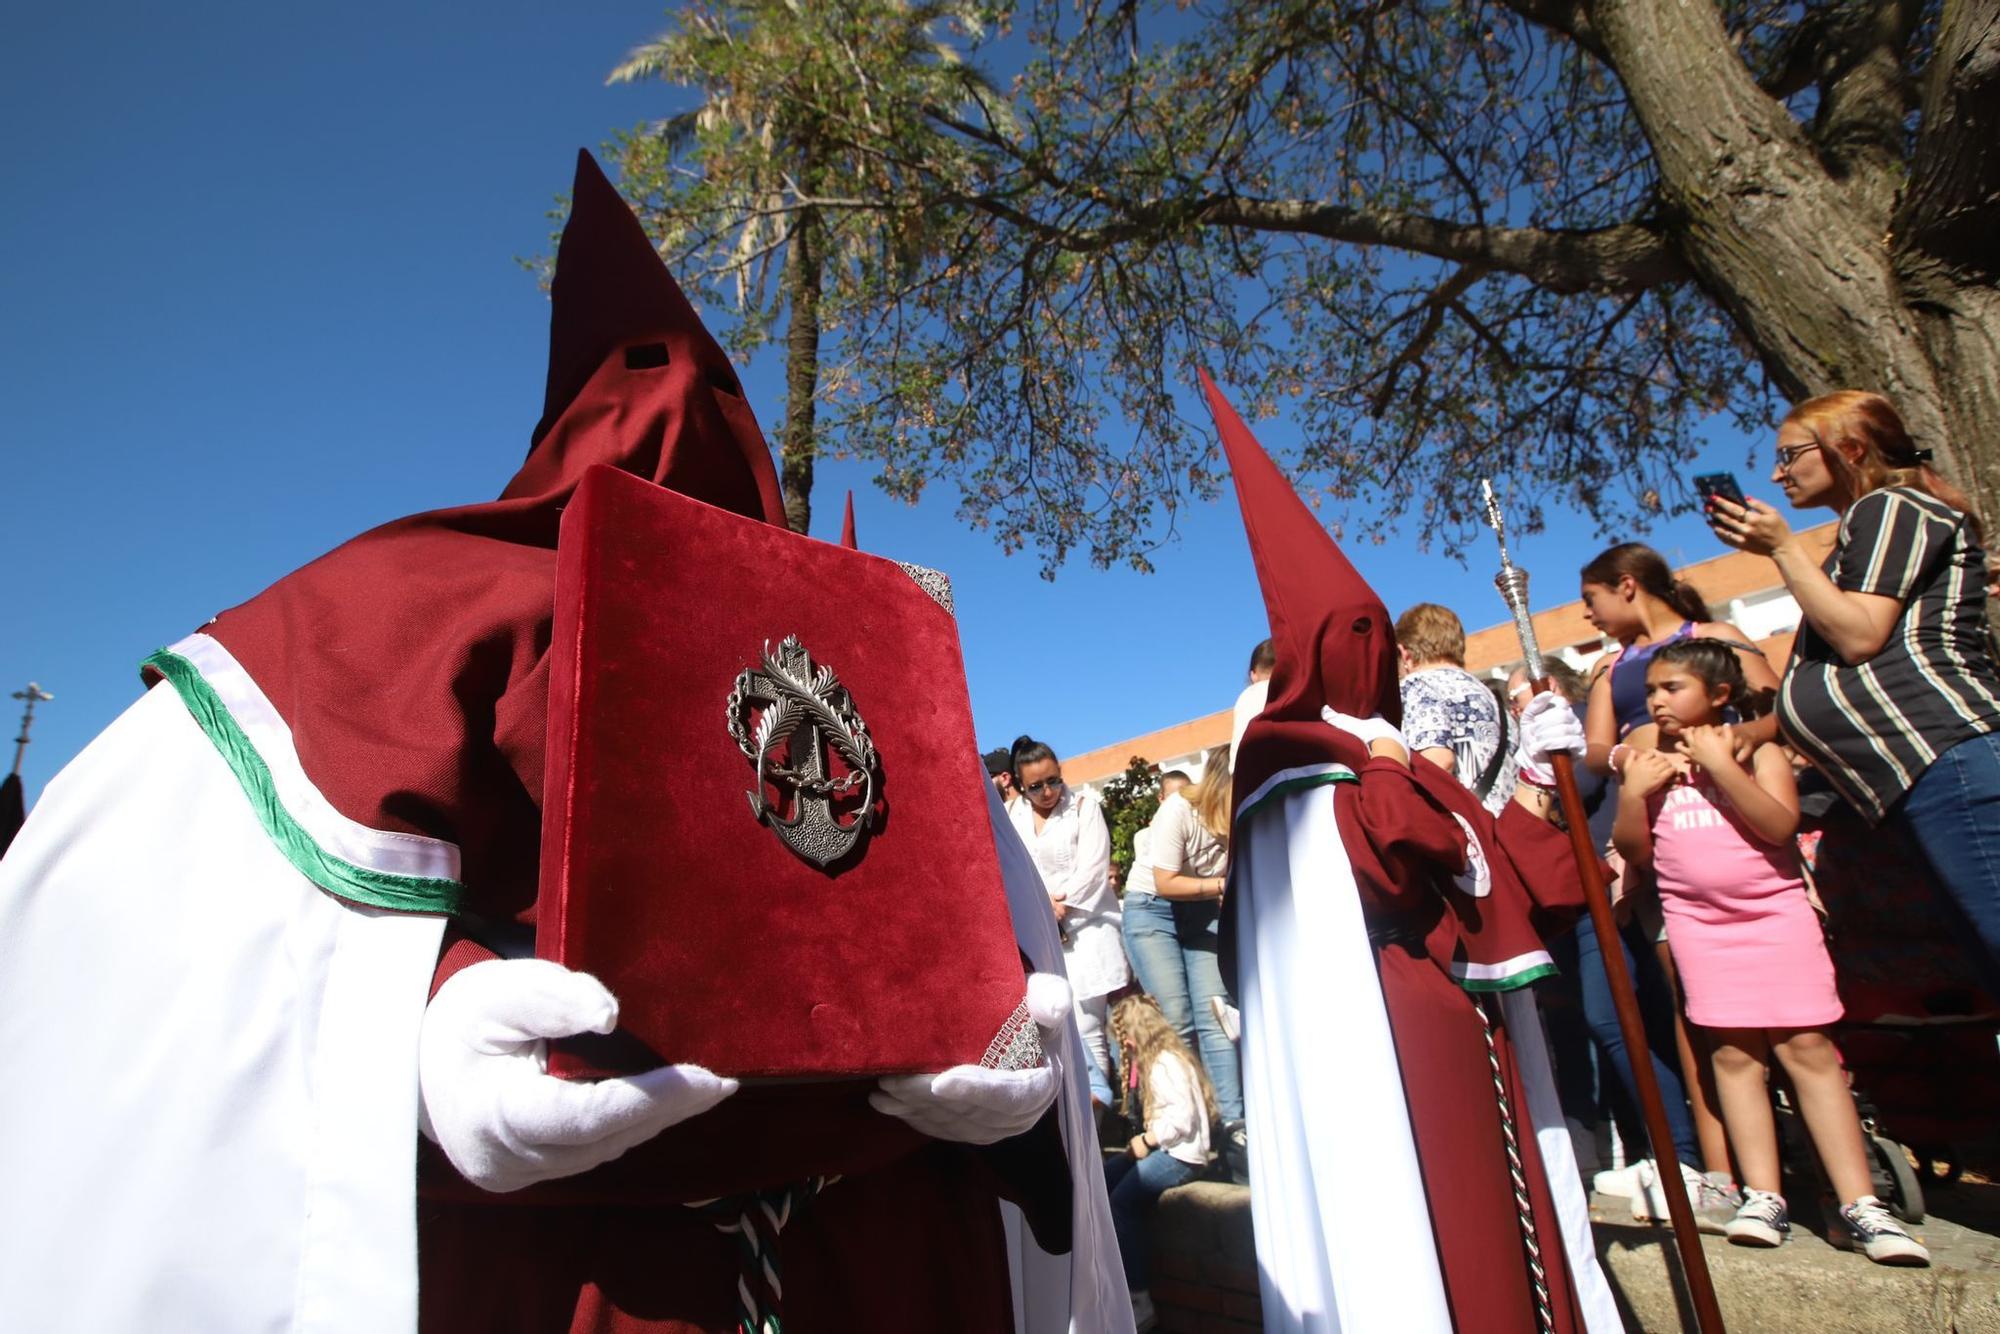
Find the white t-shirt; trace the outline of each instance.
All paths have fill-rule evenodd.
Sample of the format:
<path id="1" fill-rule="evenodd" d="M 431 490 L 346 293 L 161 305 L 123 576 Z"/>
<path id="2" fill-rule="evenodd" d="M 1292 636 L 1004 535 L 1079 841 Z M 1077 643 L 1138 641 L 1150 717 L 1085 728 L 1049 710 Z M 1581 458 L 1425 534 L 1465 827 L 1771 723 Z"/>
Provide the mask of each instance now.
<path id="1" fill-rule="evenodd" d="M 1197 1076 L 1186 1060 L 1168 1051 L 1157 1056 L 1148 1073 L 1147 1103 L 1145 1109 L 1146 1131 L 1169 1156 L 1198 1167 L 1207 1164 L 1210 1146 L 1209 1120 L 1199 1089 Z"/>
<path id="2" fill-rule="evenodd" d="M 1123 891 L 1127 897 L 1136 894 L 1152 895 L 1156 893 L 1153 877 L 1151 854 L 1152 831 L 1150 825 L 1135 832 L 1133 839 L 1133 857 Z"/>
<path id="3" fill-rule="evenodd" d="M 1238 749 L 1248 726 L 1263 710 L 1268 700 L 1269 678 L 1248 684 L 1237 698 L 1233 709 L 1232 732 L 1229 751 L 1232 768 L 1235 763 Z"/>
<path id="4" fill-rule="evenodd" d="M 1179 791 L 1162 801 L 1151 824 L 1150 859 L 1154 869 L 1200 877 L 1222 876 L 1227 864 L 1227 846 L 1202 824 L 1193 806 Z"/>

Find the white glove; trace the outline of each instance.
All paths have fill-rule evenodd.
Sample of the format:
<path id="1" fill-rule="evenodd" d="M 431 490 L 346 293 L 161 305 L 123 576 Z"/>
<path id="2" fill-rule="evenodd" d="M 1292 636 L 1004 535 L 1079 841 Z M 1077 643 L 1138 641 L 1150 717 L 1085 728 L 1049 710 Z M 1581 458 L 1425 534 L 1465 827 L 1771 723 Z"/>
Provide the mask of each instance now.
<path id="1" fill-rule="evenodd" d="M 610 1031 L 617 1025 L 618 1003 L 598 979 L 543 959 L 487 960 L 465 968 L 445 983 L 426 1009 L 419 1038 L 420 1126 L 468 1180 L 488 1191 L 505 1192 L 588 1170 L 653 1137 L 668 1126 L 706 1111 L 734 1092 L 739 1083 L 688 1064 L 593 1083 L 568 1081 L 546 1074 L 546 1039 Z"/>
<path id="2" fill-rule="evenodd" d="M 933 1138 L 971 1144 L 990 1144 L 1030 1130 L 1054 1102 L 1059 1088 L 1056 1070 L 1047 1063 L 1028 1070 L 1004 1071 L 966 1064 L 936 1074 L 883 1077 L 868 1098 L 875 1110 L 900 1119 Z M 1057 974 L 1032 974 L 1027 979 L 1026 1003 L 1030 1016 L 1041 1029 L 1044 1050 L 1058 1049 L 1073 997 L 1066 979 Z"/>
<path id="3" fill-rule="evenodd" d="M 1565 697 L 1554 691 L 1533 694 L 1520 716 L 1520 741 L 1516 759 L 1522 776 L 1533 785 L 1552 787 L 1555 782 L 1551 756 L 1557 753 L 1569 753 L 1580 761 L 1587 749 L 1584 727 Z"/>
<path id="4" fill-rule="evenodd" d="M 1379 714 L 1364 718 L 1337 712 L 1330 707 L 1322 706 L 1322 719 L 1334 728 L 1357 738 L 1365 746 L 1379 739 L 1391 739 L 1407 751 L 1408 747 L 1398 729 Z"/>

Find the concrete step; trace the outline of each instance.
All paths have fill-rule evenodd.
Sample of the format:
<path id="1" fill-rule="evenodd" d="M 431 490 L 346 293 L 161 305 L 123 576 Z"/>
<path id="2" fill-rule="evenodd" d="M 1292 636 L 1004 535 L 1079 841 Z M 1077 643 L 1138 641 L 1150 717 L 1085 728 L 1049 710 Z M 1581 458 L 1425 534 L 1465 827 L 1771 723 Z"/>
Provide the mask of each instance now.
<path id="1" fill-rule="evenodd" d="M 1931 1216 L 1912 1232 L 1931 1249 L 1934 1263 L 1928 1270 L 1883 1267 L 1827 1243 L 1816 1206 L 1799 1207 L 1790 1243 L 1774 1250 L 1736 1247 L 1717 1237 L 1704 1237 L 1704 1250 L 1728 1327 L 1736 1334 L 2000 1334 L 2000 1185 L 1964 1183 L 1930 1189 Z M 1262 1328 L 1248 1189 L 1223 1183 L 1198 1182 L 1163 1195 L 1154 1226 L 1153 1288 L 1162 1334 L 1248 1334 Z M 1595 1196 L 1591 1207 L 1600 1257 L 1634 1331 L 1678 1331 L 1683 1329 L 1670 1262 L 1671 1232 L 1663 1226 L 1635 1223 L 1625 1201 Z"/>

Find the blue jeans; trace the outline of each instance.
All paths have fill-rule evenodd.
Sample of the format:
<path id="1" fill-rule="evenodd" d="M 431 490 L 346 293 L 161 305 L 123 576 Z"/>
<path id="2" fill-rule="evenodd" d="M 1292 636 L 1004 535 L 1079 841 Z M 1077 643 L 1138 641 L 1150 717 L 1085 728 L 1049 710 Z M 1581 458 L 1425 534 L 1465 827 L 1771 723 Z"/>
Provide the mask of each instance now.
<path id="1" fill-rule="evenodd" d="M 1221 1030 L 1209 1002 L 1210 996 L 1225 995 L 1217 958 L 1218 906 L 1215 902 L 1175 903 L 1145 892 L 1132 892 L 1122 901 L 1122 933 L 1127 956 L 1142 987 L 1160 1006 L 1163 1017 L 1201 1061 L 1215 1089 L 1222 1119 L 1241 1120 L 1243 1111 L 1238 1051 Z"/>
<path id="2" fill-rule="evenodd" d="M 1958 933 L 1988 992 L 2000 998 L 2000 732 L 1965 740 L 1945 751 L 1922 773 L 1892 812 L 1913 836 L 1948 897 L 1947 910 L 1962 920 L 1965 929 Z"/>
<path id="3" fill-rule="evenodd" d="M 1224 1032 L 1210 1002 L 1215 997 L 1227 998 L 1218 959 L 1220 903 L 1214 900 L 1173 904 L 1178 938 L 1185 967 L 1200 1059 L 1213 1085 L 1222 1121 L 1242 1120 L 1244 1114 L 1238 1049 Z"/>
<path id="4" fill-rule="evenodd" d="M 1665 1110 L 1674 1147 L 1682 1162 L 1700 1171 L 1704 1166 L 1679 1071 L 1659 1055 L 1659 1050 L 1674 1051 L 1672 993 L 1653 949 L 1641 937 L 1641 948 L 1635 951 L 1621 934 L 1620 945 L 1650 1037 L 1649 1054 Z M 1578 957 L 1577 972 L 1585 1017 L 1603 1058 L 1599 1069 L 1610 1067 L 1633 1114 L 1641 1107 L 1636 1082 L 1592 920 L 1586 915 L 1574 931 Z M 1644 1140 L 1627 1137 L 1625 1141 L 1635 1147 Z"/>
<path id="5" fill-rule="evenodd" d="M 1111 1213 L 1128 1287 L 1135 1292 L 1149 1287 L 1149 1220 L 1158 1199 L 1166 1190 L 1187 1183 L 1199 1173 L 1197 1168 L 1171 1156 L 1164 1150 L 1155 1150 L 1140 1160 L 1127 1153 L 1107 1159 L 1104 1166 Z"/>
<path id="6" fill-rule="evenodd" d="M 1173 904 L 1152 894 L 1137 891 L 1126 894 L 1122 901 L 1122 938 L 1127 956 L 1143 990 L 1157 1002 L 1167 1023 L 1179 1034 L 1192 1052 L 1196 1043 L 1187 973 L 1176 931 Z"/>

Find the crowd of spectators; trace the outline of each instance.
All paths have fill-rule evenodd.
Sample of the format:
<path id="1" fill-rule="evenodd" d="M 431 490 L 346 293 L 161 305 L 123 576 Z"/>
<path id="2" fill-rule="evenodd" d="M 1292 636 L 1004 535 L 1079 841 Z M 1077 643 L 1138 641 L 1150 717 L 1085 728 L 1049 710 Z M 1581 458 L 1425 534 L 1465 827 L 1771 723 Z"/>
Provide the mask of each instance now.
<path id="1" fill-rule="evenodd" d="M 1833 1238 L 1887 1264 L 1928 1261 L 1882 1200 L 1834 1026 L 1847 1008 L 1816 882 L 1869 889 L 1839 864 L 1873 830 L 1921 853 L 1911 868 L 1938 929 L 1928 952 L 1959 951 L 1958 1017 L 1990 1016 L 2000 992 L 2000 676 L 1987 609 L 1990 577 L 1979 517 L 1910 439 L 1886 398 L 1847 391 L 1802 402 L 1780 424 L 1771 479 L 1794 508 L 1830 507 L 1841 520 L 1831 553 L 1819 558 L 1771 503 L 1710 498 L 1706 516 L 1723 543 L 1770 559 L 1801 612 L 1795 645 L 1782 670 L 1642 543 L 1613 545 L 1578 572 L 1584 614 L 1609 645 L 1584 674 L 1552 658 L 1548 683 L 1569 701 L 1586 737 L 1578 777 L 1593 840 L 1612 866 L 1617 941 L 1602 941 L 1587 917 L 1550 944 L 1559 976 L 1540 985 L 1561 1098 L 1586 1165 L 1598 1160 L 1601 1121 L 1635 1151 L 1627 1164 L 1595 1173 L 1598 1190 L 1627 1198 L 1636 1217 L 1665 1217 L 1667 1189 L 1686 1190 L 1701 1228 L 1746 1245 L 1779 1245 L 1790 1226 L 1770 1085 L 1779 1071 L 1835 1203 Z M 1263 705 L 1273 661 L 1268 640 L 1253 652 L 1229 742 L 1205 753 L 1197 779 L 1178 769 L 1160 774 L 1158 814 L 1136 837 L 1121 896 L 1114 890 L 1108 827 L 1095 800 L 1066 788 L 1054 752 L 1027 736 L 987 758 L 994 785 L 1043 874 L 1063 932 L 1099 1104 L 1128 1118 L 1109 1172 L 1133 1291 L 1144 1298 L 1143 1217 L 1162 1191 L 1199 1173 L 1214 1154 L 1214 1131 L 1241 1147 L 1242 1094 L 1230 1009 L 1216 961 L 1219 910 L 1226 883 L 1234 748 Z M 1443 767 L 1497 813 L 1511 797 L 1520 714 L 1537 685 L 1518 667 L 1502 685 L 1467 671 L 1465 627 L 1451 609 L 1426 601 L 1397 618 L 1404 738 L 1412 755 Z M 1642 1146 L 1634 1058 L 1648 1060 L 1663 1098 L 1682 1180 L 1669 1184 Z M 1614 944 L 1633 979 L 1650 1041 L 1644 1054 L 1628 1050 L 1602 959 Z"/>

